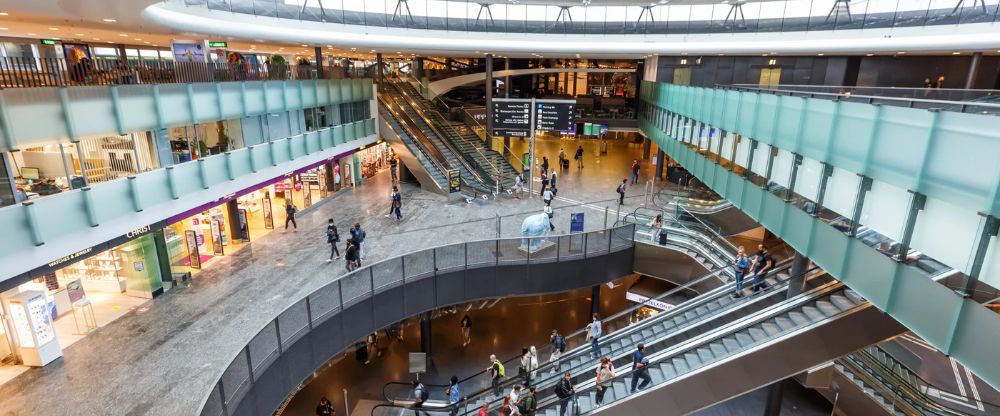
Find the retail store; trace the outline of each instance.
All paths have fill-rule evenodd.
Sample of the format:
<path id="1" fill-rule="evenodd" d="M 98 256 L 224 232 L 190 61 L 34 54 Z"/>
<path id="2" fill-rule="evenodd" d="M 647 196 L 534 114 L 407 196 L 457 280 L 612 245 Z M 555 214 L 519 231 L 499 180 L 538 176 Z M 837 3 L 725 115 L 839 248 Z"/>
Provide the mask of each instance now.
<path id="1" fill-rule="evenodd" d="M 395 155 L 389 144 L 380 140 L 375 143 L 361 149 L 357 154 L 356 160 L 360 167 L 360 172 L 361 178 L 369 178 L 374 176 L 381 172 L 389 169 L 390 165 L 389 160 Z"/>
<path id="2" fill-rule="evenodd" d="M 642 275 L 629 287 L 626 293 L 626 298 L 632 306 L 640 306 L 633 313 L 630 319 L 632 323 L 641 321 L 662 312 L 668 311 L 693 296 L 683 291 L 658 300 L 658 296 L 678 287 L 678 286 L 668 281 L 649 276 Z"/>
<path id="3" fill-rule="evenodd" d="M 96 329 L 117 319 L 164 291 L 162 274 L 169 271 L 160 263 L 156 241 L 159 231 L 165 223 L 161 222 L 136 229 L 105 243 L 85 249 L 35 269 L 20 278 L 10 279 L 23 282 L 0 293 L 0 362 L 5 365 L 20 362 L 27 366 L 42 366 L 61 356 L 61 350 L 81 339 Z"/>

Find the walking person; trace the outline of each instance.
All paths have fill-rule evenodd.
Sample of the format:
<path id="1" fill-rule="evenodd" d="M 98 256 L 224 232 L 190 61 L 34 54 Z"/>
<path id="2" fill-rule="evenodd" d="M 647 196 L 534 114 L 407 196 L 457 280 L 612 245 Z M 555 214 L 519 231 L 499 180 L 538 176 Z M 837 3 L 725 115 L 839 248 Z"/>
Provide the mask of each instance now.
<path id="1" fill-rule="evenodd" d="M 289 222 L 291 222 L 294 228 L 292 228 L 297 230 L 297 225 L 295 215 L 298 211 L 293 202 L 289 201 L 286 205 L 285 209 L 286 215 L 286 220 L 284 225 L 284 229 L 287 230 Z"/>
<path id="2" fill-rule="evenodd" d="M 579 146 L 575 153 L 574 159 L 575 158 L 576 160 L 578 169 L 582 169 L 584 167 L 583 162 L 583 156 L 584 152 L 582 148 L 582 146 L 583 145 Z"/>
<path id="3" fill-rule="evenodd" d="M 553 170 L 550 175 L 550 188 L 554 196 L 558 191 L 557 190 L 557 174 L 555 170 Z"/>
<path id="4" fill-rule="evenodd" d="M 402 220 L 401 209 L 401 194 L 396 186 L 393 186 L 393 197 L 391 205 L 393 207 L 397 221 Z"/>
<path id="5" fill-rule="evenodd" d="M 320 400 L 316 408 L 316 416 L 335 416 L 336 414 L 332 406 L 332 404 L 324 395 Z"/>
<path id="6" fill-rule="evenodd" d="M 371 356 L 376 355 L 374 356 L 380 357 L 382 353 L 378 350 L 377 343 L 378 339 L 377 332 L 373 332 L 367 336 L 366 341 L 366 346 L 368 349 L 368 360 L 364 363 L 369 365 Z"/>
<path id="7" fill-rule="evenodd" d="M 331 246 L 331 252 L 330 256 L 326 262 L 332 262 L 333 258 L 340 259 L 340 253 L 337 244 L 340 240 L 339 233 L 337 228 L 332 218 L 328 219 L 328 224 L 325 233 L 327 237 L 327 241 Z"/>
<path id="8" fill-rule="evenodd" d="M 428 416 L 428 412 L 419 410 L 422 409 L 424 404 L 429 397 L 429 393 L 427 389 L 423 384 L 415 380 L 412 382 L 413 388 L 414 402 L 412 406 L 415 414 L 418 415 L 423 414 Z"/>
<path id="9" fill-rule="evenodd" d="M 569 404 L 575 394 L 575 389 L 571 380 L 571 375 L 568 371 L 564 373 L 562 380 L 561 378 L 555 388 L 555 392 L 559 399 L 560 412 L 560 416 L 565 416 L 566 410 L 569 406 Z"/>
<path id="10" fill-rule="evenodd" d="M 616 188 L 616 191 L 619 195 L 619 205 L 623 205 L 624 203 L 625 194 L 628 180 L 624 178 L 620 185 Z"/>
<path id="11" fill-rule="evenodd" d="M 735 283 L 735 292 L 733 295 L 734 298 L 739 298 L 743 296 L 743 282 L 744 276 L 748 273 L 750 264 L 748 256 L 746 255 L 744 246 L 739 246 L 737 255 L 734 261 Z"/>
<path id="12" fill-rule="evenodd" d="M 512 405 L 510 396 L 505 396 L 501 405 L 498 411 L 498 416 L 512 416 L 516 414 L 515 411 L 516 408 Z"/>
<path id="13" fill-rule="evenodd" d="M 491 380 L 491 384 L 493 395 L 493 397 L 500 397 L 500 379 L 505 376 L 505 369 L 502 363 L 497 359 L 496 355 L 491 354 L 490 357 L 491 365 L 487 369 Z"/>
<path id="14" fill-rule="evenodd" d="M 559 160 L 560 170 L 567 169 L 568 167 L 568 159 L 565 151 L 564 148 L 560 148 L 559 156 Z"/>
<path id="15" fill-rule="evenodd" d="M 598 314 L 594 312 L 592 321 L 589 325 L 587 336 L 591 344 L 591 352 L 592 358 L 599 358 L 600 354 L 599 339 L 603 331 L 603 325 L 599 318 Z"/>
<path id="16" fill-rule="evenodd" d="M 604 397 L 607 390 L 610 386 L 615 375 L 609 364 L 611 360 L 606 357 L 602 357 L 601 362 L 596 374 L 595 384 L 596 388 L 596 405 L 600 407 L 603 403 Z"/>
<path id="17" fill-rule="evenodd" d="M 514 197 L 516 199 L 521 199 L 522 191 L 524 184 L 523 174 L 520 172 L 518 172 L 515 178 L 515 182 L 513 187 Z"/>
<path id="18" fill-rule="evenodd" d="M 555 231 L 554 221 L 553 219 L 554 215 L 553 210 L 551 206 L 551 201 L 547 201 L 542 211 L 547 215 L 548 219 L 548 223 L 551 231 Z"/>
<path id="19" fill-rule="evenodd" d="M 662 226 L 662 214 L 658 214 L 648 225 L 651 231 L 651 241 L 656 242 L 657 238 L 661 232 Z"/>
<path id="20" fill-rule="evenodd" d="M 759 291 L 769 289 L 765 279 L 768 273 L 773 268 L 775 261 L 764 244 L 758 244 L 758 252 L 755 256 L 753 264 L 753 274 L 752 289 L 753 293 L 757 293 Z"/>
<path id="21" fill-rule="evenodd" d="M 546 206 L 550 206 L 552 201 L 554 197 L 553 193 L 551 189 L 546 189 L 542 194 L 542 199 Z"/>
<path id="22" fill-rule="evenodd" d="M 640 164 L 639 164 L 638 160 L 634 160 L 632 165 L 631 166 L 631 182 L 632 184 L 636 184 L 638 180 L 638 176 L 640 168 Z"/>
<path id="23" fill-rule="evenodd" d="M 398 162 L 397 158 L 394 156 L 390 156 L 389 162 L 390 166 L 391 180 L 393 184 L 397 184 L 398 180 L 397 172 Z"/>
<path id="24" fill-rule="evenodd" d="M 549 170 L 549 162 L 547 158 L 543 156 L 542 160 L 541 171 L 543 175 L 547 175 L 547 173 Z"/>
<path id="25" fill-rule="evenodd" d="M 521 409 L 521 413 L 525 416 L 535 416 L 537 409 L 537 386 L 531 386 L 527 395 L 524 395 L 521 399 L 518 407 Z"/>
<path id="26" fill-rule="evenodd" d="M 544 195 L 544 194 L 549 183 L 549 178 L 545 170 L 541 170 L 540 176 L 541 182 L 540 195 Z"/>
<path id="27" fill-rule="evenodd" d="M 390 208 L 385 216 L 387 218 L 391 217 L 395 212 L 395 203 L 396 195 L 398 191 L 395 185 L 393 187 L 390 193 Z"/>
<path id="28" fill-rule="evenodd" d="M 550 337 L 550 341 L 552 345 L 552 351 L 549 362 L 554 364 L 553 372 L 558 372 L 560 368 L 560 359 L 566 348 L 566 342 L 564 337 L 554 328 Z"/>
<path id="29" fill-rule="evenodd" d="M 347 271 L 351 272 L 357 268 L 357 247 L 354 239 L 350 239 L 347 241 L 347 245 L 345 249 L 345 263 Z"/>
<path id="30" fill-rule="evenodd" d="M 353 238 L 356 240 L 358 248 L 358 266 L 360 266 L 361 262 L 364 258 L 364 245 L 366 234 L 361 228 L 360 223 L 355 223 L 353 230 L 354 234 Z"/>
<path id="31" fill-rule="evenodd" d="M 463 347 L 468 346 L 471 341 L 471 334 L 472 322 L 471 318 L 466 314 L 460 321 L 460 326 L 463 339 Z"/>
<path id="32" fill-rule="evenodd" d="M 446 390 L 446 394 L 448 398 L 449 403 L 451 406 L 450 415 L 455 416 L 459 413 L 459 401 L 461 400 L 457 376 L 452 375 L 450 379 L 450 385 Z"/>
<path id="33" fill-rule="evenodd" d="M 530 373 L 530 356 L 528 347 L 522 347 L 522 354 L 520 358 L 520 362 L 519 375 L 524 381 L 524 385 L 530 385 L 531 376 Z"/>
<path id="34" fill-rule="evenodd" d="M 644 353 L 645 345 L 641 343 L 637 345 L 637 350 L 633 355 L 632 375 L 631 388 L 631 393 L 635 393 L 637 389 L 637 384 L 639 390 L 646 388 L 651 381 L 651 378 L 648 371 L 649 361 L 645 358 Z M 641 384 L 639 384 L 639 379 L 643 380 Z"/>

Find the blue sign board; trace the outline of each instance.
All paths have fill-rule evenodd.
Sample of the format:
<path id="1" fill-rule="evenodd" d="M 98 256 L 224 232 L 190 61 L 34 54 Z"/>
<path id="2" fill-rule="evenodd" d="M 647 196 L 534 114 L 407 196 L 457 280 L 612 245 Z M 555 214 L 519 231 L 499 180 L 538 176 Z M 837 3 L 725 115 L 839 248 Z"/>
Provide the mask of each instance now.
<path id="1" fill-rule="evenodd" d="M 584 215 L 583 211 L 578 213 L 570 213 L 570 233 L 580 233 L 584 232 Z"/>

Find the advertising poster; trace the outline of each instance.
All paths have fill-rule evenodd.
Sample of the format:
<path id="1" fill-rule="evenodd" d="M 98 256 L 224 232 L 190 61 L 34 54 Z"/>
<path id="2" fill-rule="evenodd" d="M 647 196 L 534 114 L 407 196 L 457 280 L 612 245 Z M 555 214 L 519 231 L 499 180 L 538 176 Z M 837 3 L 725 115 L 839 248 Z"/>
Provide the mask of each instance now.
<path id="1" fill-rule="evenodd" d="M 312 203 L 311 189 L 312 187 L 310 182 L 302 182 L 303 186 L 304 194 L 303 192 L 304 207 L 311 207 Z"/>
<path id="2" fill-rule="evenodd" d="M 451 193 L 460 192 L 461 190 L 460 175 L 460 171 L 456 169 L 448 170 L 448 174 L 449 192 Z"/>
<path id="3" fill-rule="evenodd" d="M 250 240 L 246 209 L 238 209 L 238 222 L 240 233 L 239 238 L 243 241 L 248 241 Z"/>
<path id="4" fill-rule="evenodd" d="M 584 215 L 583 211 L 578 213 L 571 213 L 570 216 L 571 225 L 570 230 L 571 233 L 582 233 L 584 230 Z"/>
<path id="5" fill-rule="evenodd" d="M 224 255 L 222 238 L 220 230 L 221 224 L 218 220 L 213 218 L 211 221 L 211 235 L 213 250 L 214 254 L 219 256 Z"/>
<path id="6" fill-rule="evenodd" d="M 273 221 L 271 200 L 268 194 L 266 194 L 263 200 L 262 209 L 264 217 L 264 221 L 265 229 L 273 229 L 274 227 Z"/>
<path id="7" fill-rule="evenodd" d="M 92 58 L 89 46 L 85 44 L 67 43 L 62 43 L 63 50 L 67 65 L 71 67 L 79 62 L 92 60 Z"/>
<path id="8" fill-rule="evenodd" d="M 176 41 L 172 43 L 172 49 L 174 56 L 176 62 L 190 63 L 195 62 L 201 63 L 206 62 L 206 55 L 204 47 L 201 43 L 195 42 L 180 42 Z"/>
<path id="9" fill-rule="evenodd" d="M 82 285 L 81 279 L 77 279 L 66 284 L 66 288 L 69 299 L 72 304 L 84 298 L 86 294 Z"/>
<path id="10" fill-rule="evenodd" d="M 192 230 L 187 230 L 185 233 L 185 241 L 188 252 L 190 267 L 196 269 L 201 269 L 200 254 L 198 248 L 198 241 L 197 234 Z"/>

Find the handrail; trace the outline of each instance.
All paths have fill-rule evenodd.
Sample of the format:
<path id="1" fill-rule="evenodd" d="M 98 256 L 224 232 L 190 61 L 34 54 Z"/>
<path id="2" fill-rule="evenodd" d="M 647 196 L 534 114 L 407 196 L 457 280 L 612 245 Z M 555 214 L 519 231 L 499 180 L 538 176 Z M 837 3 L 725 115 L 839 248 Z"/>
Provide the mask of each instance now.
<path id="1" fill-rule="evenodd" d="M 498 152 L 499 157 L 507 161 L 511 166 L 511 167 L 520 172 L 524 172 L 525 167 L 522 159 L 516 156 L 516 153 L 502 142 L 500 142 L 500 147 L 505 152 Z M 474 132 L 479 139 L 485 141 L 487 133 L 486 131 L 486 127 L 484 126 L 470 114 L 467 108 L 462 107 L 463 119 L 466 120 L 465 124 Z M 515 168 L 515 163 L 522 167 L 519 169 Z M 483 133 L 481 136 L 478 129 L 483 129 Z M 504 154 L 511 155 L 511 157 L 505 157 Z M 469 126 L 471 120 L 474 126 Z"/>
<path id="2" fill-rule="evenodd" d="M 891 371 L 885 368 L 882 364 L 867 353 L 867 348 L 858 352 L 849 354 L 836 362 L 848 368 L 851 373 L 860 378 L 869 387 L 879 392 L 882 396 L 891 401 L 892 405 L 905 408 L 907 414 L 936 415 L 956 416 L 963 414 L 946 408 L 937 403 L 914 386 Z"/>
<path id="3" fill-rule="evenodd" d="M 902 98 L 881 96 L 858 95 L 847 93 L 834 93 L 803 91 L 792 89 L 785 89 L 780 86 L 774 88 L 770 88 L 716 84 L 715 88 L 726 90 L 794 96 L 809 98 L 827 99 L 837 101 L 859 100 L 871 104 L 887 104 L 900 107 L 935 109 L 956 112 L 967 113 L 1000 114 L 1000 104 L 968 101 L 955 101 L 909 98 Z"/>
<path id="4" fill-rule="evenodd" d="M 441 173 L 446 176 L 448 169 L 441 163 L 448 163 L 447 158 L 436 148 L 429 144 L 426 137 L 418 137 L 408 132 L 403 124 L 408 124 L 412 126 L 412 121 L 408 119 L 405 114 L 401 114 L 394 109 L 380 98 L 380 106 L 386 110 L 404 129 L 404 132 L 395 132 L 399 135 L 405 134 L 413 139 L 414 143 L 424 148 L 422 149 L 433 156 L 428 158 Z"/>
<path id="5" fill-rule="evenodd" d="M 340 313 L 366 296 L 373 296 L 384 288 L 396 284 L 406 285 L 408 279 L 425 279 L 443 271 L 497 266 L 511 261 L 510 253 L 500 253 L 504 249 L 518 251 L 517 247 L 539 240 L 554 240 L 556 244 L 554 256 L 534 254 L 541 260 L 533 259 L 531 250 L 513 261 L 530 264 L 534 262 L 547 263 L 554 258 L 584 259 L 621 251 L 634 246 L 632 224 L 582 233 L 563 234 L 534 237 L 521 237 L 482 239 L 436 246 L 386 259 L 338 276 L 325 285 L 293 302 L 249 339 L 220 374 L 212 390 L 207 392 L 201 402 L 200 414 L 210 416 L 226 413 L 222 410 L 214 414 L 205 413 L 205 409 L 213 397 L 220 401 L 212 406 L 219 409 L 234 409 L 230 399 L 241 399 L 255 381 L 254 374 L 277 359 L 285 345 L 297 341 L 315 326 L 324 322 L 335 313 Z M 563 239 L 576 239 L 583 238 L 583 250 L 564 255 L 560 252 Z M 399 280 L 376 282 L 374 269 L 396 270 L 399 264 Z M 415 271 L 405 267 L 413 257 L 432 260 Z M 473 264 L 469 260 L 469 245 L 495 248 L 496 251 L 488 250 L 474 253 Z M 595 250 L 586 246 L 590 236 L 601 236 L 601 246 Z M 344 282 L 350 283 L 352 279 L 359 279 L 354 287 L 347 287 L 354 293 L 352 298 L 346 298 Z M 233 386 L 222 379 L 228 373 L 228 380 L 237 379 Z M 483 253 L 490 253 L 492 260 L 483 262 Z M 250 355 L 251 344 L 265 349 L 255 348 L 256 355 Z M 464 251 L 464 262 L 455 262 L 453 257 L 460 257 Z M 263 354 L 262 363 L 253 362 Z M 449 252 L 456 256 L 445 256 Z M 608 240 L 605 248 L 603 239 Z M 294 320 L 305 318 L 304 322 Z M 329 299 L 330 295 L 338 299 Z"/>

